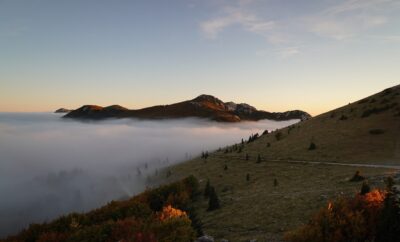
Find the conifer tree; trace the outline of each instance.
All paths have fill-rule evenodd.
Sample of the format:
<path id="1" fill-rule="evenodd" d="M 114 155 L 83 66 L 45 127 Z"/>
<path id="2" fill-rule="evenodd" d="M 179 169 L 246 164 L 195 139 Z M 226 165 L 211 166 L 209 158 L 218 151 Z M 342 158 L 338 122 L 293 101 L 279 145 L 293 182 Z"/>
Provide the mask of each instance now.
<path id="1" fill-rule="evenodd" d="M 275 177 L 274 182 L 274 187 L 278 186 L 278 181 Z"/>
<path id="2" fill-rule="evenodd" d="M 211 185 L 210 187 L 210 182 L 208 178 L 207 181 L 204 191 L 204 197 L 208 198 L 210 195 L 210 189 Z"/>
<path id="3" fill-rule="evenodd" d="M 364 195 L 370 192 L 370 190 L 371 190 L 369 185 L 368 183 L 364 181 L 362 184 L 360 194 L 363 195 Z"/>
<path id="4" fill-rule="evenodd" d="M 212 211 L 220 208 L 220 203 L 219 199 L 217 195 L 214 187 L 210 186 L 209 204 L 207 211 Z"/>

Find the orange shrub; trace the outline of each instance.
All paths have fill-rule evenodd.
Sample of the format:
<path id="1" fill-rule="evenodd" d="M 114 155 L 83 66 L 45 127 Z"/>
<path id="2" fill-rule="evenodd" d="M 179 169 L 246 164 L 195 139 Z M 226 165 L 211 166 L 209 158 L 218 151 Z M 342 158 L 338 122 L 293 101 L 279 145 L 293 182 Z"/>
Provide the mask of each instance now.
<path id="1" fill-rule="evenodd" d="M 286 233 L 285 238 L 286 241 L 295 242 L 322 242 L 373 241 L 376 234 L 376 230 L 381 210 L 383 206 L 383 202 L 385 198 L 385 192 L 378 190 L 374 190 L 364 195 L 357 194 L 354 198 L 340 198 L 333 202 L 328 203 L 327 207 L 320 210 L 309 223 L 296 230 Z"/>

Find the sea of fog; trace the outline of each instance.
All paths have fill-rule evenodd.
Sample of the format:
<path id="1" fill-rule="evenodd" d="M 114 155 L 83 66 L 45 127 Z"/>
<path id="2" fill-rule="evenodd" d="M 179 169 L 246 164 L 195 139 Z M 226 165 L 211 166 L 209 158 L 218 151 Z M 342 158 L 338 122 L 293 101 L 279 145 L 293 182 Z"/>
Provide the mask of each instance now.
<path id="1" fill-rule="evenodd" d="M 267 130 L 274 130 L 294 123 L 298 120 L 280 122 L 270 121 L 248 122 L 229 124 L 197 119 L 146 121 L 131 119 L 112 120 L 92 122 L 83 122 L 62 119 L 60 114 L 48 113 L 0 113 L 0 238 L 19 231 L 30 223 L 48 221 L 68 212 L 82 212 L 103 205 L 110 201 L 131 196 L 152 185 L 153 178 L 161 175 L 160 170 L 172 164 L 198 156 L 203 151 L 212 150 L 234 143 L 240 142 L 241 138 L 247 139 L 250 134 Z"/>

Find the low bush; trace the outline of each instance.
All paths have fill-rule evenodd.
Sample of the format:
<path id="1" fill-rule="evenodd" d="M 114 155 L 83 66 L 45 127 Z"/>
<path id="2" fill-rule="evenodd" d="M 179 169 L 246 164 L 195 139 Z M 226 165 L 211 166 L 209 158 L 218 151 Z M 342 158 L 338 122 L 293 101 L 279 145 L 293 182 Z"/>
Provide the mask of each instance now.
<path id="1" fill-rule="evenodd" d="M 396 103 L 391 103 L 393 104 L 388 104 L 384 106 L 379 107 L 375 107 L 370 109 L 365 110 L 362 114 L 361 117 L 364 118 L 368 117 L 373 114 L 378 114 L 388 110 L 392 108 L 393 108 L 399 104 Z"/>
<path id="2" fill-rule="evenodd" d="M 308 148 L 308 150 L 311 150 L 309 151 L 314 150 L 317 148 L 315 143 L 313 142 L 311 142 Z"/>
<path id="3" fill-rule="evenodd" d="M 348 181 L 352 182 L 356 182 L 365 180 L 365 177 L 360 174 L 360 171 L 356 171 L 352 178 Z"/>
<path id="4" fill-rule="evenodd" d="M 385 132 L 383 129 L 372 129 L 368 131 L 370 132 L 369 133 L 373 135 L 377 135 L 382 134 Z"/>
<path id="5" fill-rule="evenodd" d="M 333 202 L 329 202 L 327 206 L 323 208 L 305 225 L 295 230 L 285 233 L 285 240 L 291 242 L 361 242 L 366 241 L 373 242 L 396 242 L 400 241 L 400 195 L 393 185 L 393 179 L 388 179 L 388 184 L 386 190 L 374 190 L 361 194 L 357 194 L 353 197 L 339 197 Z"/>

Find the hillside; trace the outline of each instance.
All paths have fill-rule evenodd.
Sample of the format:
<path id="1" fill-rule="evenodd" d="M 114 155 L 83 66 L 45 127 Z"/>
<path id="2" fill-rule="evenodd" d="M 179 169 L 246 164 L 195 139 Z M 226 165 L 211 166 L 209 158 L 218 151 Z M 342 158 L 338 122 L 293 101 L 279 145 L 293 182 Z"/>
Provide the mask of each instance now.
<path id="1" fill-rule="evenodd" d="M 259 110 L 247 104 L 242 103 L 238 104 L 231 102 L 224 102 L 215 97 L 208 95 L 201 95 L 193 99 L 169 105 L 160 105 L 136 110 L 132 110 L 116 105 L 105 107 L 94 105 L 85 105 L 77 109 L 70 112 L 64 116 L 65 118 L 84 119 L 126 118 L 155 119 L 178 118 L 197 117 L 202 118 L 206 118 L 217 121 L 226 122 L 255 121 L 263 119 L 278 120 L 283 120 L 298 119 L 305 120 L 311 117 L 308 113 L 298 110 L 273 113 Z"/>
<path id="2" fill-rule="evenodd" d="M 371 187 L 384 187 L 384 177 L 394 176 L 399 183 L 400 175 L 399 170 L 400 164 L 399 150 L 400 138 L 400 86 L 396 86 L 361 100 L 283 129 L 262 135 L 258 138 L 247 139 L 234 145 L 223 147 L 215 152 L 210 152 L 206 159 L 200 157 L 169 168 L 169 181 L 182 178 L 187 174 L 192 174 L 200 180 L 200 187 L 204 189 L 207 179 L 215 187 L 221 201 L 221 209 L 207 213 L 207 198 L 195 203 L 195 207 L 199 212 L 199 217 L 203 221 L 205 233 L 212 235 L 219 239 L 225 238 L 231 241 L 247 241 L 251 239 L 262 241 L 282 241 L 283 234 L 307 222 L 311 215 L 337 196 L 352 195 L 359 191 L 362 182 L 349 182 L 350 179 L 357 170 L 367 179 Z M 378 164 L 392 164 L 398 167 L 389 168 L 369 167 L 355 165 L 345 166 L 331 164 L 335 162 Z M 320 161 L 323 163 L 298 163 L 292 161 Z"/>
<path id="3" fill-rule="evenodd" d="M 261 154 L 265 159 L 274 160 L 319 161 L 360 163 L 383 164 L 400 164 L 400 86 L 396 86 L 383 91 L 358 101 L 320 115 L 308 120 L 267 135 L 263 135 L 260 139 L 250 145 L 246 148 L 248 152 L 256 152 Z M 315 143 L 315 149 L 309 150 L 311 143 Z"/>
<path id="4" fill-rule="evenodd" d="M 195 224 L 192 213 L 189 208 L 190 204 L 197 195 L 198 181 L 193 177 L 188 177 L 183 180 L 146 191 L 127 200 L 119 201 L 113 201 L 102 207 L 91 211 L 87 213 L 73 213 L 66 215 L 47 223 L 39 224 L 32 224 L 27 228 L 16 235 L 12 236 L 0 241 L 9 242 L 25 242 L 29 241 L 48 242 L 74 242 L 91 241 L 95 242 L 122 241 L 151 242 L 183 242 L 192 241 L 196 236 Z"/>

